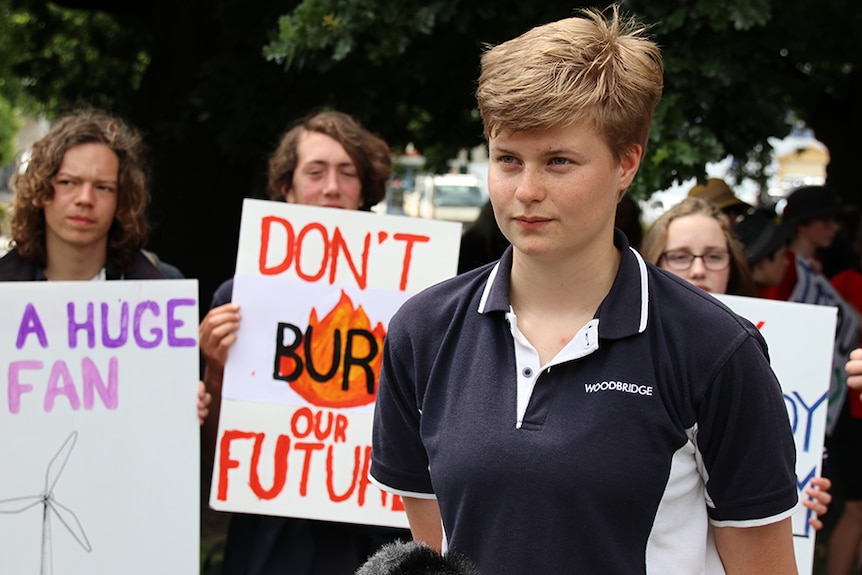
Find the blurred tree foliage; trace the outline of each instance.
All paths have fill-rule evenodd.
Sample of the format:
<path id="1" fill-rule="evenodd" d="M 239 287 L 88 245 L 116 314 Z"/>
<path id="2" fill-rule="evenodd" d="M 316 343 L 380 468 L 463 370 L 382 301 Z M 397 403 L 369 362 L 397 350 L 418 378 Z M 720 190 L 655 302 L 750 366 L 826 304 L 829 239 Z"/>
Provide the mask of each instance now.
<path id="1" fill-rule="evenodd" d="M 17 112 L 12 105 L 7 99 L 0 97 L 0 167 L 8 165 L 15 159 L 16 151 L 15 138 L 21 125 L 21 122 Z M 5 182 L 0 184 L 0 188 L 4 188 Z"/>
<path id="2" fill-rule="evenodd" d="M 21 123 L 20 113 L 52 117 L 77 105 L 91 105 L 111 110 L 122 115 L 128 114 L 131 97 L 140 86 L 140 81 L 149 61 L 142 38 L 126 33 L 120 16 L 97 11 L 64 9 L 52 3 L 0 0 L 0 166 L 6 165 L 14 155 L 14 137 Z"/>
<path id="3" fill-rule="evenodd" d="M 650 34 L 663 48 L 666 70 L 665 95 L 656 112 L 649 152 L 632 191 L 639 197 L 692 177 L 704 178 L 704 165 L 733 154 L 736 177 L 750 177 L 765 184 L 764 168 L 770 159 L 769 137 L 784 137 L 800 119 L 813 128 L 840 160 L 844 146 L 854 146 L 862 124 L 853 102 L 858 100 L 862 51 L 854 35 L 862 23 L 862 4 L 855 0 L 839 0 L 816 8 L 801 0 L 780 3 L 769 0 L 630 0 L 622 3 L 624 11 L 651 25 Z M 267 46 L 265 53 L 290 68 L 310 66 L 322 71 L 339 61 L 363 61 L 368 68 L 386 60 L 453 68 L 453 79 L 463 70 L 476 75 L 478 52 L 465 52 L 459 57 L 436 60 L 419 48 L 429 39 L 442 50 L 462 36 L 493 43 L 506 39 L 530 26 L 571 14 L 570 3 L 544 2 L 540 8 L 516 5 L 503 8 L 495 1 L 438 0 L 434 2 L 382 0 L 370 7 L 361 0 L 308 0 L 279 20 L 279 36 Z M 855 182 L 843 181 L 843 167 L 834 161 L 829 174 L 846 196 L 857 194 Z M 439 126 L 447 124 L 429 112 L 427 122 Z M 439 139 L 428 142 L 419 141 L 421 148 L 444 143 Z"/>
<path id="4" fill-rule="evenodd" d="M 21 124 L 15 109 L 22 99 L 23 88 L 21 79 L 15 74 L 13 66 L 13 59 L 16 53 L 15 48 L 16 14 L 9 9 L 7 0 L 0 0 L 0 168 L 12 162 L 16 154 L 15 138 Z"/>
<path id="5" fill-rule="evenodd" d="M 291 121 L 319 107 L 333 107 L 352 114 L 388 141 L 397 153 L 411 141 L 438 170 L 461 149 L 482 143 L 482 129 L 473 98 L 482 47 L 509 39 L 533 26 L 573 14 L 584 2 L 502 3 L 497 0 L 257 0 L 113 1 L 107 0 L 0 0 L 0 96 L 16 106 L 45 111 L 49 117 L 75 104 L 88 103 L 120 113 L 144 131 L 152 165 L 154 249 L 190 276 L 200 278 L 203 308 L 217 282 L 232 274 L 241 199 L 264 194 L 266 159 Z M 817 5 L 798 0 L 624 0 L 622 10 L 652 24 L 651 34 L 662 47 L 666 64 L 665 95 L 656 112 L 648 153 L 632 191 L 639 197 L 692 177 L 703 177 L 705 164 L 733 154 L 737 171 L 758 177 L 769 154 L 768 136 L 783 137 L 797 121 L 803 120 L 830 149 L 829 179 L 839 192 L 858 206 L 861 193 L 852 168 L 861 148 L 862 50 L 855 38 L 862 25 L 862 4 L 856 0 L 835 0 Z"/>

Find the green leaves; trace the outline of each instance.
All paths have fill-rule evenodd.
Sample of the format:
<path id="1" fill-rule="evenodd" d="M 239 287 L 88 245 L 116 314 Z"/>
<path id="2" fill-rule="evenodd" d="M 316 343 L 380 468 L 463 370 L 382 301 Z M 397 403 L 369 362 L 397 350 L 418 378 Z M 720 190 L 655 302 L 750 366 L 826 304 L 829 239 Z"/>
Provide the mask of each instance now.
<path id="1" fill-rule="evenodd" d="M 15 144 L 17 132 L 20 128 L 22 123 L 19 116 L 9 100 L 0 95 L 0 167 L 6 166 L 13 162 L 17 152 Z"/>
<path id="2" fill-rule="evenodd" d="M 140 34 L 117 18 L 104 12 L 63 8 L 55 4 L 28 0 L 0 0 L 0 13 L 7 17 L 0 20 L 0 93 L 14 105 L 29 111 L 51 116 L 70 106 L 85 103 L 110 109 L 123 109 L 139 86 L 149 62 Z"/>
<path id="3" fill-rule="evenodd" d="M 459 0 L 429 2 L 382 0 L 374 3 L 361 0 L 304 0 L 290 14 L 279 17 L 277 37 L 264 48 L 264 56 L 282 64 L 288 69 L 295 67 L 316 66 L 322 69 L 331 69 L 331 62 L 340 62 L 359 49 L 370 63 L 379 65 L 386 60 L 401 56 L 416 35 L 428 35 L 440 21 L 453 13 Z"/>

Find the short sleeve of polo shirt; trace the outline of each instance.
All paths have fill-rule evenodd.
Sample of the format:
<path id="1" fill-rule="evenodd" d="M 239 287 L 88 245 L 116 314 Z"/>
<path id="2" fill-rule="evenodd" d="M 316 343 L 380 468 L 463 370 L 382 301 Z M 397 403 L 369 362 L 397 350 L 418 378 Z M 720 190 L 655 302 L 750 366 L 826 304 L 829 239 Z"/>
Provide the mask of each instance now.
<path id="1" fill-rule="evenodd" d="M 710 519 L 715 523 L 756 525 L 786 514 L 798 504 L 795 469 L 795 450 L 788 416 L 781 389 L 765 354 L 765 345 L 753 325 L 738 346 L 718 351 L 715 373 L 704 373 L 706 384 L 703 396 L 697 407 L 697 433 L 695 441 L 703 458 Z"/>
<path id="2" fill-rule="evenodd" d="M 416 385 L 415 352 L 405 326 L 406 315 L 403 308 L 391 318 L 384 346 L 383 359 L 374 415 L 370 476 L 383 486 L 397 493 L 418 496 L 433 494 L 429 470 L 428 456 L 420 436 L 420 411 Z"/>

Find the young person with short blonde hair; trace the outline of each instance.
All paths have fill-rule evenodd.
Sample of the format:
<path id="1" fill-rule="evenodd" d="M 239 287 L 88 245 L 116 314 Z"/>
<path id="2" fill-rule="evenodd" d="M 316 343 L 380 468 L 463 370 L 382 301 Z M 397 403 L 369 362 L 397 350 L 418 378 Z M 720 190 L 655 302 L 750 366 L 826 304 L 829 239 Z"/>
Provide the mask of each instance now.
<path id="1" fill-rule="evenodd" d="M 662 64 L 658 47 L 646 38 L 644 27 L 620 16 L 615 6 L 608 16 L 595 11 L 537 28 L 484 53 L 477 95 L 490 151 L 488 187 L 498 225 L 511 244 L 500 260 L 434 286 L 408 300 L 390 321 L 375 412 L 371 480 L 382 488 L 402 496 L 413 536 L 444 552 L 451 549 L 472 559 L 482 573 L 717 573 L 784 574 L 796 572 L 790 517 L 798 507 L 794 444 L 780 387 L 766 357 L 766 345 L 756 328 L 711 297 L 644 262 L 614 227 L 616 205 L 634 178 L 644 153 L 651 117 L 662 90 Z"/>

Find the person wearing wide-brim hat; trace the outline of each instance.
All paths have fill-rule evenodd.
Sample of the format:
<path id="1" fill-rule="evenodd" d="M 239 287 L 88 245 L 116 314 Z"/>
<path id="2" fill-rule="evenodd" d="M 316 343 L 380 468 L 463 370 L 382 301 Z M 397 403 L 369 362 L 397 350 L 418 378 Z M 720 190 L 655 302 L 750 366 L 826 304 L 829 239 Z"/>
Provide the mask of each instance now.
<path id="1" fill-rule="evenodd" d="M 720 209 L 734 222 L 742 216 L 752 210 L 753 206 L 737 197 L 726 182 L 719 178 L 709 178 L 705 184 L 697 184 L 690 189 L 688 193 L 688 197 L 698 197 L 711 203 Z"/>

